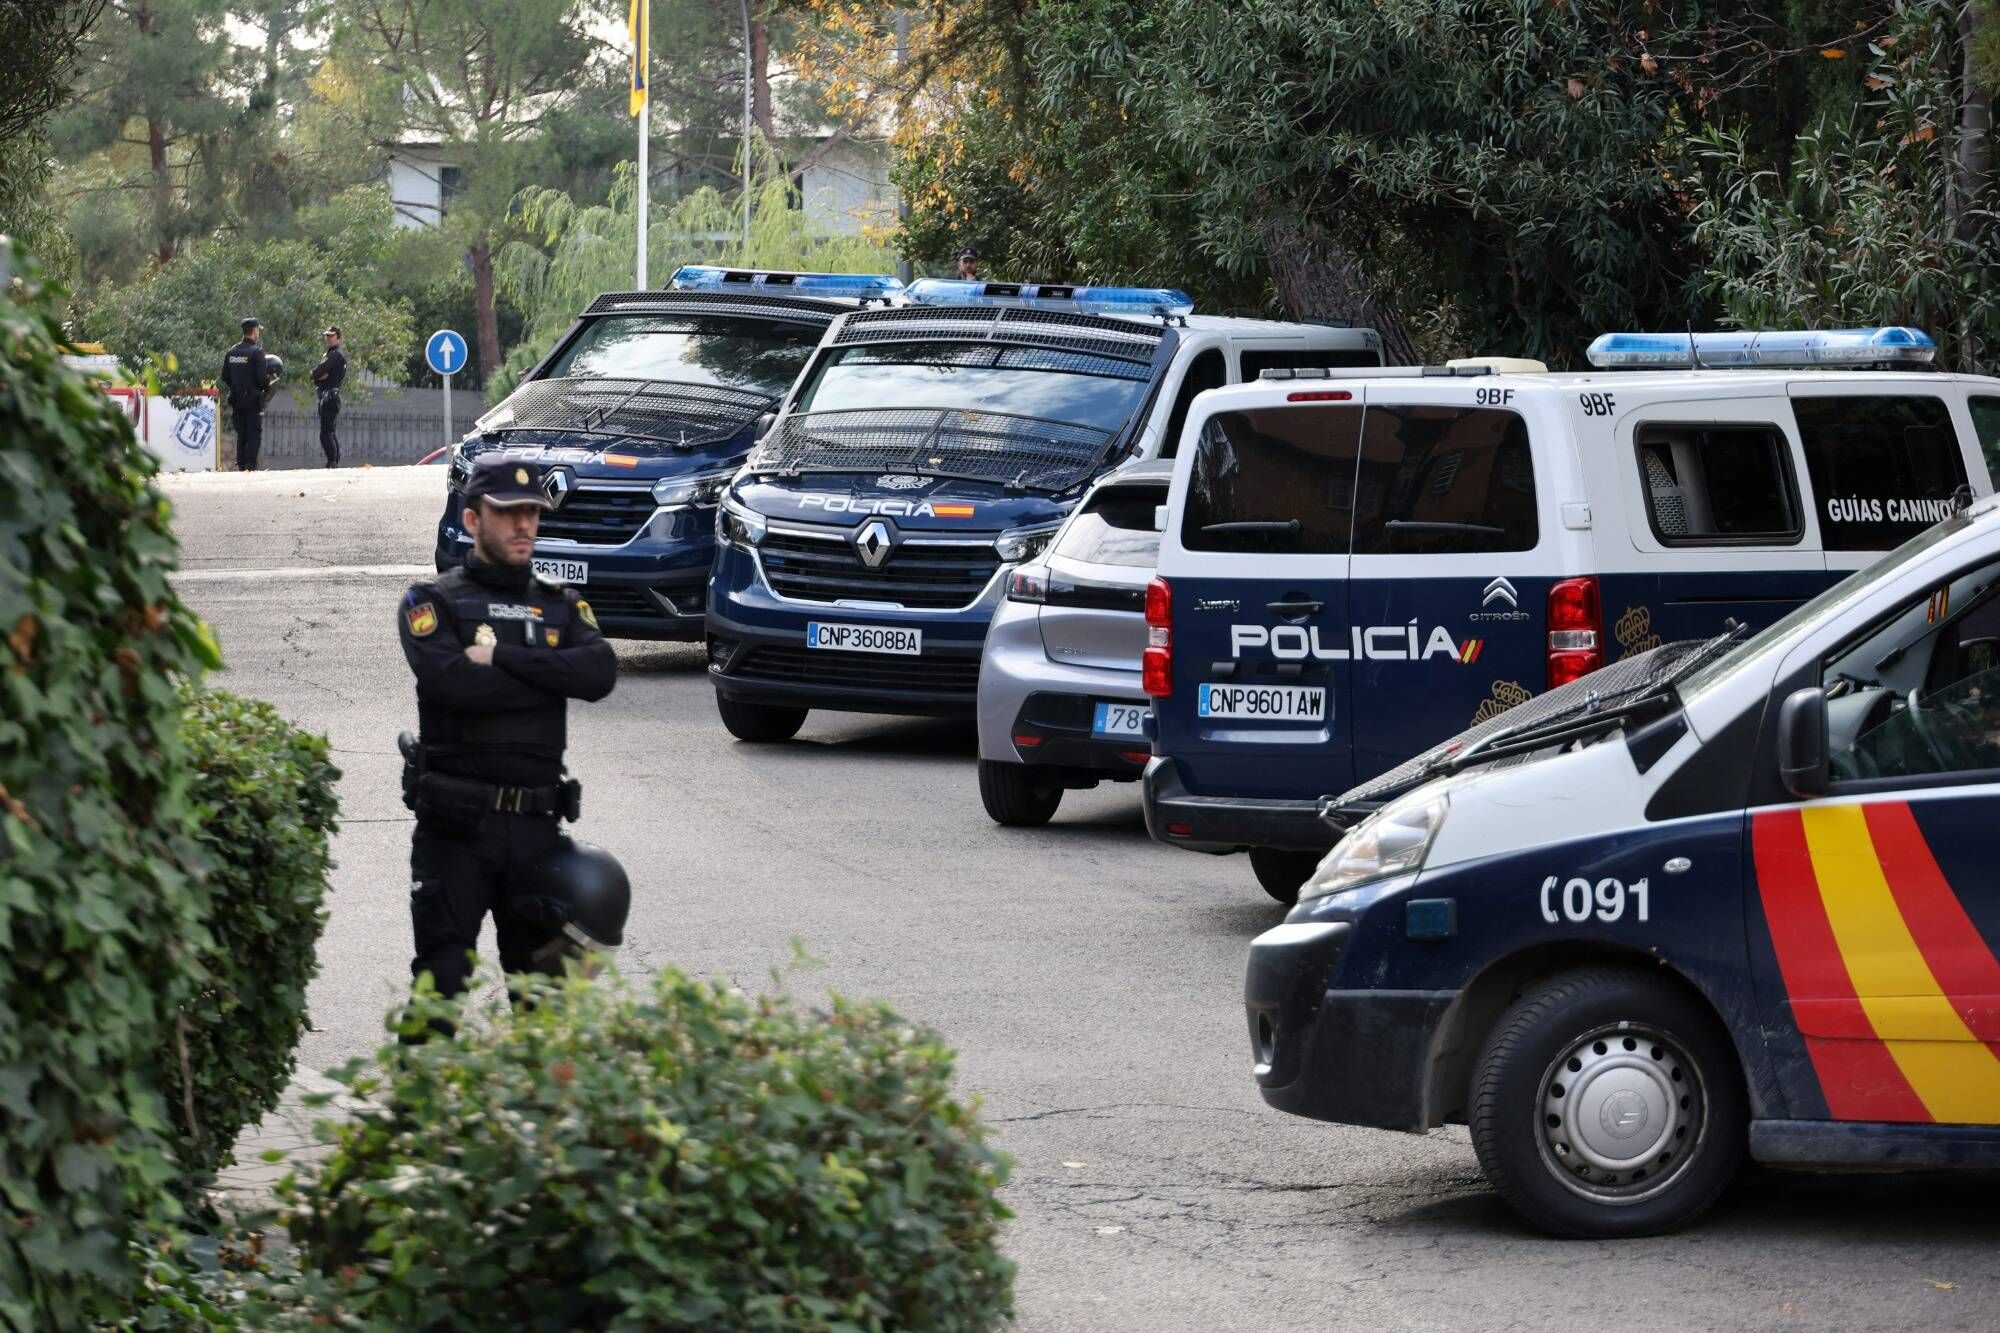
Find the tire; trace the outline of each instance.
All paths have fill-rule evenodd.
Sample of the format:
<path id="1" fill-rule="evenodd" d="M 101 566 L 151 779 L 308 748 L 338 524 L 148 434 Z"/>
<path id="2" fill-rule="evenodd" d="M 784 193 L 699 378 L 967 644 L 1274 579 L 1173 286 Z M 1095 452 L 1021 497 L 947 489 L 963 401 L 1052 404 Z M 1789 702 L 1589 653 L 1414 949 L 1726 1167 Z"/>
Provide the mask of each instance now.
<path id="1" fill-rule="evenodd" d="M 719 694 L 716 698 L 717 709 L 725 728 L 738 740 L 756 743 L 780 742 L 793 738 L 802 726 L 809 710 L 804 708 L 763 704 L 732 700 Z"/>
<path id="2" fill-rule="evenodd" d="M 987 813 L 998 824 L 1010 827 L 1035 827 L 1047 824 L 1059 807 L 1064 792 L 1060 786 L 1038 783 L 1028 765 L 980 759 L 978 763 L 978 779 L 981 799 Z"/>
<path id="3" fill-rule="evenodd" d="M 1745 1154 L 1746 1097 L 1734 1048 L 1714 1016 L 1696 997 L 1660 975 L 1603 965 L 1566 972 L 1537 983 L 1510 1006 L 1489 1035 L 1474 1068 L 1468 1115 L 1472 1141 L 1484 1174 L 1507 1202 L 1537 1227 L 1563 1238 L 1620 1238 L 1655 1234 L 1684 1226 L 1710 1207 L 1726 1188 Z"/>
<path id="4" fill-rule="evenodd" d="M 1252 848 L 1248 853 L 1251 866 L 1260 886 L 1275 900 L 1286 905 L 1295 904 L 1301 887 L 1317 866 L 1324 854 L 1315 852 L 1264 848 Z"/>

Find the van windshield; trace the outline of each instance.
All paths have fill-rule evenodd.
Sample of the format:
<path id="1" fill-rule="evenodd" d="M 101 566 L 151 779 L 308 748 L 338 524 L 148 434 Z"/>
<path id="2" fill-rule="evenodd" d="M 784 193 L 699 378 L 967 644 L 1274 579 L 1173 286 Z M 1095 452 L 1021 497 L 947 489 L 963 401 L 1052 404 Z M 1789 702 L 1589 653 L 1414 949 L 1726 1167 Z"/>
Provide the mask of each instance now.
<path id="1" fill-rule="evenodd" d="M 1677 684 L 1682 700 L 1691 704 L 1696 697 L 1807 623 L 1833 613 L 1863 596 L 1878 582 L 1893 575 L 1943 541 L 1963 531 L 1971 520 L 1964 511 L 1935 525 L 1868 566 L 1820 593 L 1762 630 L 1747 637 L 1730 650 L 1692 672 Z M 1990 514 L 1991 504 L 1981 508 Z"/>
<path id="2" fill-rule="evenodd" d="M 552 363 L 543 378 L 599 378 L 640 380 L 744 389 L 777 399 L 789 388 L 819 342 L 820 331 L 802 326 L 762 324 L 741 319 L 693 318 L 677 315 L 633 315 L 596 318 Z"/>
<path id="3" fill-rule="evenodd" d="M 833 351 L 799 396 L 793 410 L 799 413 L 876 409 L 945 408 L 1062 422 L 1113 433 L 1125 423 L 1146 395 L 1151 368 L 1118 359 L 1070 351 L 1005 345 L 939 342 L 847 346 Z"/>

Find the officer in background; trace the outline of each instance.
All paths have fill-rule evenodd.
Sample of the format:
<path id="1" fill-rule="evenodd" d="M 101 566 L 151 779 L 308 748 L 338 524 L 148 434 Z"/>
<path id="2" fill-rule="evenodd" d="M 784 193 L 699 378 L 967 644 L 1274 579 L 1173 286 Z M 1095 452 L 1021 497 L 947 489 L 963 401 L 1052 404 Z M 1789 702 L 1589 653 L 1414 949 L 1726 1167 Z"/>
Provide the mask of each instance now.
<path id="1" fill-rule="evenodd" d="M 957 272 L 960 279 L 976 281 L 980 279 L 978 253 L 973 247 L 967 246 L 957 256 Z"/>
<path id="2" fill-rule="evenodd" d="M 237 444 L 239 469 L 245 471 L 256 471 L 261 444 L 262 413 L 271 377 L 266 355 L 261 345 L 261 324 L 256 317 L 242 319 L 242 339 L 226 352 L 221 384 L 232 415 Z"/>
<path id="3" fill-rule="evenodd" d="M 310 371 L 310 379 L 316 389 L 320 427 L 320 442 L 328 468 L 336 467 L 340 459 L 340 449 L 336 431 L 336 423 L 341 407 L 340 391 L 346 374 L 346 359 L 342 346 L 342 334 L 338 325 L 328 327 L 324 333 L 326 349 L 324 359 Z"/>
<path id="4" fill-rule="evenodd" d="M 401 605 L 397 629 L 416 682 L 421 737 L 406 748 L 405 797 L 418 815 L 412 846 L 413 977 L 428 971 L 442 995 L 464 990 L 482 920 L 489 911 L 495 918 L 501 964 L 508 973 L 534 970 L 551 928 L 537 913 L 512 910 L 514 897 L 544 892 L 533 869 L 562 848 L 558 818 L 576 819 L 581 789 L 563 775 L 567 701 L 604 699 L 615 685 L 615 657 L 590 608 L 575 592 L 533 576 L 530 563 L 541 512 L 548 507 L 540 465 L 504 460 L 476 466 L 465 490 L 463 524 L 475 543 L 464 564 L 410 588 Z"/>

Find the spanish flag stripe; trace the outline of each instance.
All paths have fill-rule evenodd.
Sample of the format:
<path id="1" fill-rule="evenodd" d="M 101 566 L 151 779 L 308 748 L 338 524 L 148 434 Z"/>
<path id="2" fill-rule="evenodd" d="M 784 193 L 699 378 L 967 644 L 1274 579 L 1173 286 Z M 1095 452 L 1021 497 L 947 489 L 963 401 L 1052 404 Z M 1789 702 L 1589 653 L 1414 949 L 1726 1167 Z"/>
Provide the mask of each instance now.
<path id="1" fill-rule="evenodd" d="M 1844 1012 L 1843 1026 L 1871 1032 L 1822 904 L 1800 813 L 1788 810 L 1762 813 L 1752 819 L 1752 851 L 1760 896 L 1785 988 L 1790 997 L 1812 1000 L 1817 1006 Z M 1808 1035 L 1803 1038 L 1832 1118 L 1840 1120 L 1923 1122 L 1931 1117 L 1879 1040 L 1835 1040 Z"/>
<path id="2" fill-rule="evenodd" d="M 2000 998 L 2000 965 L 1943 875 L 1907 803 L 1872 804 L 1866 808 L 1867 827 L 1902 917 L 1946 995 L 1959 998 L 1957 1014 L 1974 1036 L 2000 1053 L 2000 1016 L 1991 1005 Z M 1981 1003 L 1962 1002 L 1979 996 Z"/>
<path id="3" fill-rule="evenodd" d="M 1827 919 L 1855 989 L 1874 1029 L 1933 1120 L 1944 1123 L 1986 1123 L 2000 1118 L 2000 1059 L 1975 1040 L 1943 992 L 1901 914 L 1870 836 L 1865 811 L 1860 805 L 1815 806 L 1803 812 L 1803 826 Z"/>

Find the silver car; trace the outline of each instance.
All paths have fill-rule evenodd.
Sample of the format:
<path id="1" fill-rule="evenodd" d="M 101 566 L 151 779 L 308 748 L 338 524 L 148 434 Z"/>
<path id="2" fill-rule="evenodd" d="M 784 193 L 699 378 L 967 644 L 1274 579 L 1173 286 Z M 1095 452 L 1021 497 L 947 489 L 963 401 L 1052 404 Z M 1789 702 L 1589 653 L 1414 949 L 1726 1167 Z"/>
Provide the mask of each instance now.
<path id="1" fill-rule="evenodd" d="M 1130 466 L 1099 481 L 1066 520 L 1043 556 L 1010 571 L 1006 595 L 988 630 L 978 682 L 979 787 L 987 813 L 1002 826 L 1044 825 L 1055 813 L 1065 790 L 1094 787 L 1099 781 L 1137 781 L 1151 753 L 1145 730 L 1151 703 L 1141 684 L 1141 661 L 1147 638 L 1143 604 L 1159 553 L 1156 509 L 1165 503 L 1174 462 L 1169 458 Z"/>

